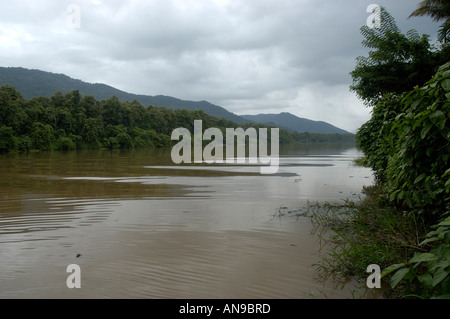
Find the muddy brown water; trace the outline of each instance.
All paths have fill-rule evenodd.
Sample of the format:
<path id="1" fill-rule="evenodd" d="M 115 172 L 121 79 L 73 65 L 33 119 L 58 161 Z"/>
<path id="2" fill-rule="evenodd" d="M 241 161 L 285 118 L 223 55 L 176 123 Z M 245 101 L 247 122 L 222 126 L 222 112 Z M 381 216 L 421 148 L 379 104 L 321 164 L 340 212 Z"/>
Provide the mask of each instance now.
<path id="1" fill-rule="evenodd" d="M 309 218 L 287 213 L 305 207 L 308 201 L 340 202 L 346 198 L 359 199 L 362 187 L 374 183 L 371 170 L 354 166 L 352 161 L 361 154 L 353 147 L 306 146 L 282 151 L 278 175 L 260 175 L 257 166 L 176 166 L 170 161 L 170 152 L 153 150 L 107 150 L 18 154 L 0 154 L 0 298 L 354 298 L 364 289 L 353 283 L 344 286 L 318 280 L 312 265 L 318 261 L 320 244 L 312 229 Z M 81 288 L 68 289 L 66 282 L 69 273 L 65 270 L 70 263 L 80 265 Z"/>

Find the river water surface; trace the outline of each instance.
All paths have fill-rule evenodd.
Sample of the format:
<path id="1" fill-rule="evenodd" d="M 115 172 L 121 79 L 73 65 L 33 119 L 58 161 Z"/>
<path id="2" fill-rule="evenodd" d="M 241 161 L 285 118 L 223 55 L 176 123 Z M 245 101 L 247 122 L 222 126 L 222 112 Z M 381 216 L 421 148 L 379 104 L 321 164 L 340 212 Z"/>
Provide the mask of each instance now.
<path id="1" fill-rule="evenodd" d="M 353 165 L 352 160 L 361 155 L 354 147 L 305 146 L 282 151 L 279 172 L 274 175 L 260 175 L 257 166 L 174 166 L 167 151 L 134 150 L 59 152 L 0 155 L 0 298 L 352 298 L 358 288 L 352 285 L 343 287 L 317 280 L 312 265 L 318 261 L 319 239 L 311 233 L 310 219 L 289 212 L 305 207 L 308 201 L 342 202 L 345 198 L 359 199 L 362 187 L 374 183 L 371 170 Z M 81 272 L 81 288 L 68 289 L 66 267 L 71 264 L 79 264 Z"/>

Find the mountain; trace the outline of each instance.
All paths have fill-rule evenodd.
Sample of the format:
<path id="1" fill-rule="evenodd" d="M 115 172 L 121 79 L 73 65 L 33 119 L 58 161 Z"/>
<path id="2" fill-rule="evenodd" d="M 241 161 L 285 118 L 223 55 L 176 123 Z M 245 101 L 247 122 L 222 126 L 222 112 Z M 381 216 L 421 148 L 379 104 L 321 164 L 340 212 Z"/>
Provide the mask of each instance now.
<path id="1" fill-rule="evenodd" d="M 114 96 L 123 102 L 136 100 L 144 105 L 163 106 L 167 108 L 174 109 L 201 110 L 210 115 L 220 118 L 222 117 L 240 124 L 248 122 L 237 115 L 228 111 L 222 107 L 212 104 L 206 101 L 191 101 L 183 100 L 168 96 L 160 95 L 153 96 L 147 95 L 139 95 L 125 92 L 104 84 L 97 83 L 93 84 L 71 78 L 63 74 L 52 73 L 39 70 L 33 70 L 16 67 L 0 67 L 0 86 L 5 85 L 14 86 L 22 95 L 26 100 L 38 96 L 50 97 L 57 92 L 68 93 L 74 90 L 78 90 L 83 95 L 92 95 L 98 100 L 104 100 Z"/>
<path id="2" fill-rule="evenodd" d="M 256 123 L 269 125 L 273 125 L 277 127 L 286 129 L 290 131 L 296 131 L 300 133 L 307 132 L 311 133 L 340 134 L 351 134 L 351 133 L 336 127 L 326 122 L 320 121 L 315 121 L 303 118 L 300 118 L 290 113 L 285 112 L 278 114 L 269 114 L 247 115 L 241 115 L 241 117 L 249 121 Z"/>
<path id="3" fill-rule="evenodd" d="M 63 93 L 67 93 L 77 90 L 83 95 L 91 95 L 98 100 L 105 100 L 115 95 L 121 102 L 137 100 L 144 105 L 163 106 L 167 108 L 174 109 L 201 110 L 212 116 L 220 118 L 225 118 L 239 124 L 250 122 L 273 125 L 293 131 L 316 133 L 334 133 L 347 134 L 349 133 L 328 123 L 299 118 L 289 113 L 252 115 L 239 116 L 229 111 L 224 108 L 205 101 L 190 101 L 162 95 L 151 96 L 128 93 L 107 85 L 99 83 L 88 83 L 68 76 L 63 74 L 59 74 L 32 69 L 27 69 L 19 67 L 0 67 L 0 86 L 5 85 L 13 86 L 22 94 L 23 98 L 28 99 L 38 96 L 50 97 L 59 91 Z"/>

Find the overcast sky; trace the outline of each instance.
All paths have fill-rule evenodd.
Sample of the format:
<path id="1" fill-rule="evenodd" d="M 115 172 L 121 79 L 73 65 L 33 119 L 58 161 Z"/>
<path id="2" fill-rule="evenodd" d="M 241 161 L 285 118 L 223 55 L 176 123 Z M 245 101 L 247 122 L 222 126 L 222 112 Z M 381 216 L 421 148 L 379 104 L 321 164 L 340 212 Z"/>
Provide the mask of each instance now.
<path id="1" fill-rule="evenodd" d="M 353 132 L 369 118 L 369 111 L 348 88 L 351 83 L 350 72 L 355 68 L 355 57 L 368 54 L 361 44 L 360 27 L 365 25 L 368 17 L 367 7 L 371 4 L 383 5 L 395 19 L 402 32 L 414 29 L 435 39 L 439 25 L 427 17 L 408 19 L 409 14 L 415 9 L 420 0 L 215 0 L 40 0 L 3 0 L 0 15 L 0 66 L 17 66 L 64 74 L 91 83 L 104 83 L 131 93 L 153 95 L 166 95 L 189 100 L 207 100 L 237 114 L 252 114 L 290 112 L 300 117 L 324 121 Z"/>

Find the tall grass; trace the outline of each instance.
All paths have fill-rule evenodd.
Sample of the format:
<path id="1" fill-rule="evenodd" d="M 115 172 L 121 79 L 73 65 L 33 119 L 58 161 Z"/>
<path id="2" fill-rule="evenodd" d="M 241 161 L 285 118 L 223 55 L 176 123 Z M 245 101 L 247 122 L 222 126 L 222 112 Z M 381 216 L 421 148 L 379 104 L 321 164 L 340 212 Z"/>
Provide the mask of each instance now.
<path id="1" fill-rule="evenodd" d="M 315 265 L 318 275 L 323 279 L 331 277 L 336 280 L 340 278 L 356 277 L 367 278 L 367 267 L 372 264 L 378 264 L 382 269 L 401 260 L 408 260 L 414 252 L 422 249 L 419 245 L 424 236 L 425 230 L 417 216 L 399 211 L 387 205 L 382 197 L 382 188 L 379 184 L 364 188 L 365 197 L 357 203 L 349 201 L 342 205 L 338 205 L 327 203 L 310 203 L 308 207 L 315 234 L 319 236 L 323 244 L 323 251 L 320 261 Z"/>

